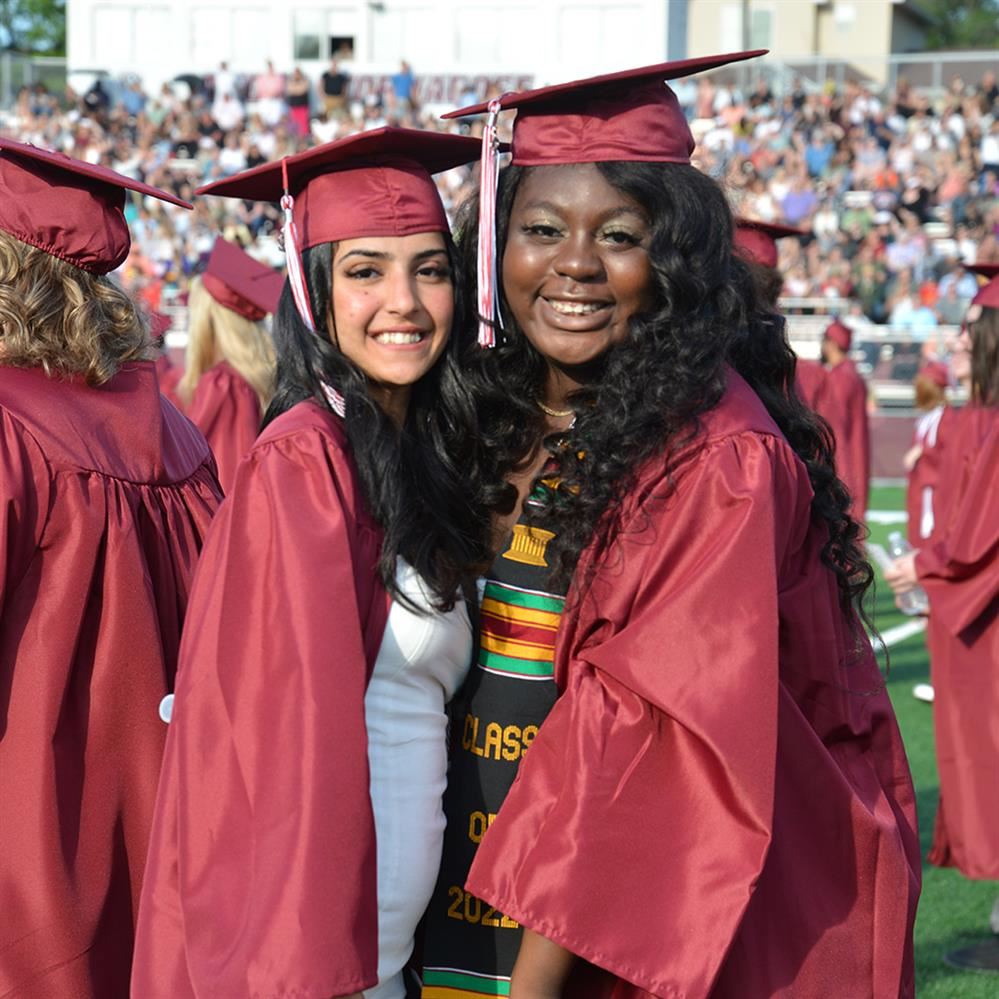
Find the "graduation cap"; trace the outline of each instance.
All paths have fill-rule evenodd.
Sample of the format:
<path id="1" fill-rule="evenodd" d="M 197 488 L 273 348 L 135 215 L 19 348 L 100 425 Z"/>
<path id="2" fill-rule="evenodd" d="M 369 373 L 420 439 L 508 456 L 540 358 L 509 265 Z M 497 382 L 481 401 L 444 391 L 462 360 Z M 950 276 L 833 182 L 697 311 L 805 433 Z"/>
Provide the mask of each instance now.
<path id="1" fill-rule="evenodd" d="M 204 287 L 215 301 L 251 321 L 258 321 L 276 310 L 284 282 L 283 276 L 272 268 L 256 260 L 236 245 L 222 238 L 217 238 L 201 278 Z"/>
<path id="2" fill-rule="evenodd" d="M 151 310 L 147 316 L 150 332 L 154 340 L 158 341 L 162 341 L 166 333 L 173 326 L 173 321 L 171 317 L 157 310 Z"/>
<path id="3" fill-rule="evenodd" d="M 980 287 L 971 304 L 989 308 L 999 308 L 999 263 L 980 263 L 982 264 L 966 265 L 966 269 L 987 279 L 987 283 Z"/>
<path id="4" fill-rule="evenodd" d="M 310 330 L 315 330 L 300 257 L 301 250 L 329 242 L 369 236 L 402 236 L 450 229 L 432 174 L 475 160 L 479 154 L 479 140 L 463 136 L 391 127 L 386 127 L 352 135 L 203 186 L 196 193 L 280 203 L 285 215 L 284 239 L 289 281 L 299 315 Z"/>
<path id="5" fill-rule="evenodd" d="M 17 239 L 92 273 L 105 274 L 120 266 L 127 256 L 131 243 L 124 212 L 126 189 L 189 209 L 191 205 L 171 194 L 101 166 L 89 164 L 59 153 L 0 137 L 0 228 Z"/>
<path id="6" fill-rule="evenodd" d="M 490 101 L 447 113 L 444 118 L 456 118 L 489 113 L 483 135 L 479 237 L 479 343 L 491 347 L 496 340 L 492 321 L 496 314 L 495 208 L 499 149 L 495 121 L 502 110 L 517 110 L 511 147 L 513 165 L 537 166 L 618 161 L 637 161 L 689 164 L 695 144 L 678 99 L 664 81 L 692 75 L 765 54 L 766 50 L 754 50 L 661 63 L 527 91 L 508 93 Z"/>
<path id="7" fill-rule="evenodd" d="M 808 235 L 806 231 L 790 226 L 753 220 L 737 216 L 733 243 L 736 253 L 744 259 L 762 266 L 775 269 L 778 261 L 777 240 L 786 237 L 801 237 Z"/>
<path id="8" fill-rule="evenodd" d="M 926 379 L 941 388 L 946 389 L 950 382 L 950 374 L 947 365 L 942 362 L 937 360 L 927 362 L 919 368 L 917 375 Z"/>
<path id="9" fill-rule="evenodd" d="M 844 352 L 849 351 L 852 343 L 852 329 L 838 319 L 835 319 L 825 330 L 823 335 L 824 339 L 829 339 L 840 348 Z"/>

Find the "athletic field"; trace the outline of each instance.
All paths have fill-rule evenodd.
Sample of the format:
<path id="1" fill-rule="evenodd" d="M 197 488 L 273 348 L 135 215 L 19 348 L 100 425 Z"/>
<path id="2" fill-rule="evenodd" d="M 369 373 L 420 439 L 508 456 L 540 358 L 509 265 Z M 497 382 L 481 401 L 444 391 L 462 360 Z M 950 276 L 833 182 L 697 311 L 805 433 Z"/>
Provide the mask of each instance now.
<path id="1" fill-rule="evenodd" d="M 993 902 L 999 892 L 999 882 L 969 882 L 954 870 L 934 868 L 924 864 L 922 894 L 916 928 L 915 946 L 918 999 L 996 999 L 999 995 L 999 973 L 960 972 L 945 965 L 942 956 L 949 950 L 979 941 L 989 933 L 988 920 Z M 897 611 L 889 588 L 878 578 L 874 602 L 876 626 L 889 643 L 888 685 L 906 746 L 917 792 L 922 847 L 924 858 L 929 846 L 935 815 L 938 785 L 933 744 L 932 706 L 912 698 L 912 685 L 929 679 L 928 657 L 922 631 L 904 638 L 907 623 L 913 621 Z M 884 544 L 890 530 L 906 531 L 904 525 L 885 524 L 880 514 L 902 513 L 905 504 L 903 488 L 886 486 L 871 490 L 869 525 L 871 540 Z"/>

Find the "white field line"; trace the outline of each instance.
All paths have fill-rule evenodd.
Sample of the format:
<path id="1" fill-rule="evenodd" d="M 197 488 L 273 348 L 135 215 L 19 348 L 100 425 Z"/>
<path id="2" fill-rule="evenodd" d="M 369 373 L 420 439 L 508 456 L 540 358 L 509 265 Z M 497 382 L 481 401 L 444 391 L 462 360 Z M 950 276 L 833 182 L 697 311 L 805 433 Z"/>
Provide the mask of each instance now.
<path id="1" fill-rule="evenodd" d="M 875 510 L 866 512 L 866 520 L 875 523 L 886 525 L 906 523 L 908 519 L 906 511 L 883 511 Z"/>
<path id="2" fill-rule="evenodd" d="M 881 633 L 881 639 L 885 647 L 891 647 L 926 629 L 926 619 L 921 617 L 900 624 Z"/>

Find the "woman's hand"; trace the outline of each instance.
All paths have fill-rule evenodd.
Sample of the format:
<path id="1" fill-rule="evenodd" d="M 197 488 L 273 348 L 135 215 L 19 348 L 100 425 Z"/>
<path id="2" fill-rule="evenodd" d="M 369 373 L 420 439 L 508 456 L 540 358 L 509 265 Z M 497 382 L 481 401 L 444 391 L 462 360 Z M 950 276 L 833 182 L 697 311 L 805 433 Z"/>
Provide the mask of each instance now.
<path id="1" fill-rule="evenodd" d="M 922 445 L 916 444 L 909 449 L 903 457 L 903 466 L 906 471 L 911 471 L 922 455 L 923 451 Z"/>
<path id="2" fill-rule="evenodd" d="M 564 984 L 576 959 L 575 955 L 539 934 L 525 928 L 518 956 L 512 973 L 510 989 L 510 999 L 560 999 Z"/>
<path id="3" fill-rule="evenodd" d="M 885 580 L 897 596 L 905 593 L 918 586 L 918 578 L 915 566 L 915 552 L 911 552 L 896 559 L 891 566 L 884 573 Z"/>

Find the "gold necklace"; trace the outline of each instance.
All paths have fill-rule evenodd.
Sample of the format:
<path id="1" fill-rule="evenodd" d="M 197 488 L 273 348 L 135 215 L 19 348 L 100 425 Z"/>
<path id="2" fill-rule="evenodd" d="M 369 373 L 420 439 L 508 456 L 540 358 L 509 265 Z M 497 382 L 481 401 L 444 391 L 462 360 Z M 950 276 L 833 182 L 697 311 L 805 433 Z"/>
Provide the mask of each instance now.
<path id="1" fill-rule="evenodd" d="M 547 415 L 554 418 L 563 418 L 575 415 L 574 414 L 574 410 L 571 409 L 563 411 L 556 410 L 547 406 L 546 404 L 539 400 L 536 400 L 536 403 L 541 410 Z"/>

